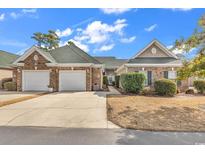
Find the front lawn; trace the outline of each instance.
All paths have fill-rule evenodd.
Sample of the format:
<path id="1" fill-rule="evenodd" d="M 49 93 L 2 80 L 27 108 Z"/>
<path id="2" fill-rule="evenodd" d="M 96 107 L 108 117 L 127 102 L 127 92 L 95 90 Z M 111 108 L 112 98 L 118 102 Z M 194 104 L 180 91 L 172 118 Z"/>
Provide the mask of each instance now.
<path id="1" fill-rule="evenodd" d="M 108 119 L 114 123 L 122 127 L 142 130 L 177 131 L 205 131 L 205 96 L 187 96 L 165 97 L 156 97 L 136 96 L 120 95 L 115 96 L 108 96 L 107 109 Z"/>

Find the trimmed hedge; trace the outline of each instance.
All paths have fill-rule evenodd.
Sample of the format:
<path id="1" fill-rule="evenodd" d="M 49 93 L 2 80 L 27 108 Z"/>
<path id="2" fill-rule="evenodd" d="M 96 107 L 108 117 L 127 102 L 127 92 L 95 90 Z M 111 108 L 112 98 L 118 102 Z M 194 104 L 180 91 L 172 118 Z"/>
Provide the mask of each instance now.
<path id="1" fill-rule="evenodd" d="M 4 85 L 4 89 L 10 91 L 16 91 L 17 89 L 16 83 L 14 82 L 5 82 Z"/>
<path id="2" fill-rule="evenodd" d="M 0 86 L 3 90 L 4 88 L 4 83 L 8 82 L 12 82 L 12 78 L 3 78 L 1 81 L 1 86 Z"/>
<path id="3" fill-rule="evenodd" d="M 154 86 L 155 90 L 157 93 L 158 94 L 164 96 L 173 96 L 175 95 L 177 91 L 177 87 L 175 82 L 171 80 L 167 79 L 162 79 L 155 81 Z"/>
<path id="4" fill-rule="evenodd" d="M 135 93 L 139 93 L 143 88 L 144 87 L 145 75 L 141 73 L 129 73 L 125 74 L 122 74 L 120 77 L 120 82 L 122 87 L 125 92 Z"/>
<path id="5" fill-rule="evenodd" d="M 205 90 L 205 80 L 196 80 L 196 82 L 195 80 L 193 84 L 194 86 L 197 90 L 199 93 L 203 94 Z"/>
<path id="6" fill-rule="evenodd" d="M 118 89 L 119 88 L 120 78 L 120 76 L 115 76 L 115 85 Z"/>
<path id="7" fill-rule="evenodd" d="M 107 88 L 108 85 L 108 80 L 107 76 L 103 76 L 103 85 L 106 85 Z"/>

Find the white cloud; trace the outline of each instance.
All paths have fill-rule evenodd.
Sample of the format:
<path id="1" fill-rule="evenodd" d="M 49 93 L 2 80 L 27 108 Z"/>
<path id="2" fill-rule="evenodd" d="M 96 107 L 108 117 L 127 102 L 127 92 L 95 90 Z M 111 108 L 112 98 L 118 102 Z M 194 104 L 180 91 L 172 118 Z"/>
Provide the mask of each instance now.
<path id="1" fill-rule="evenodd" d="M 88 45 L 82 43 L 82 42 L 71 39 L 68 41 L 71 41 L 77 46 L 86 52 L 89 52 L 89 48 Z"/>
<path id="2" fill-rule="evenodd" d="M 103 8 L 101 9 L 100 9 L 103 13 L 108 14 L 117 14 L 115 15 L 120 14 L 127 12 L 131 10 L 130 8 Z"/>
<path id="3" fill-rule="evenodd" d="M 175 54 L 186 54 L 185 50 L 176 48 L 172 50 L 171 51 Z M 190 53 L 196 50 L 198 48 L 194 48 L 190 49 L 189 53 Z M 167 48 L 169 49 L 171 49 L 175 46 L 171 45 L 168 45 Z"/>
<path id="4" fill-rule="evenodd" d="M 183 50 L 179 49 L 175 48 L 177 49 L 171 50 L 174 54 L 182 54 L 183 52 Z M 168 45 L 167 47 L 168 49 L 172 49 L 173 47 L 173 45 Z"/>
<path id="5" fill-rule="evenodd" d="M 5 14 L 3 13 L 1 14 L 0 15 L 0 21 L 3 21 L 5 18 Z"/>
<path id="6" fill-rule="evenodd" d="M 61 31 L 58 29 L 56 30 L 56 34 L 60 37 L 66 37 L 72 34 L 72 30 L 69 28 L 64 29 L 66 30 Z"/>
<path id="7" fill-rule="evenodd" d="M 115 45 L 116 44 L 111 44 L 109 45 L 104 45 L 98 50 L 101 51 L 107 51 L 113 49 L 113 48 Z"/>
<path id="8" fill-rule="evenodd" d="M 127 26 L 126 20 L 124 19 L 119 19 L 114 22 L 114 23 L 109 25 L 109 24 L 104 23 L 101 21 L 94 21 L 87 26 L 85 30 L 81 29 L 76 37 L 78 41 L 79 40 L 86 40 L 88 43 L 93 44 L 98 43 L 102 43 L 108 41 L 110 39 L 110 35 L 112 34 L 116 34 L 121 35 L 123 34 L 123 28 Z"/>
<path id="9" fill-rule="evenodd" d="M 10 15 L 12 18 L 16 19 L 21 16 L 20 15 L 20 14 L 13 12 L 11 12 Z"/>
<path id="10" fill-rule="evenodd" d="M 122 38 L 120 41 L 123 43 L 129 43 L 133 42 L 136 38 L 136 36 L 133 36 L 129 38 Z"/>
<path id="11" fill-rule="evenodd" d="M 191 8 L 172 8 L 173 11 L 191 11 L 193 9 Z"/>
<path id="12" fill-rule="evenodd" d="M 37 9 L 23 9 L 19 12 L 11 12 L 10 15 L 12 18 L 16 19 L 24 16 L 32 18 L 38 18 L 38 15 L 35 13 L 37 13 Z"/>
<path id="13" fill-rule="evenodd" d="M 22 9 L 22 12 L 26 14 L 27 13 L 36 13 L 37 11 L 37 9 Z"/>
<path id="14" fill-rule="evenodd" d="M 89 48 L 88 45 L 82 43 L 82 42 L 74 40 L 75 39 L 71 39 L 67 41 L 60 41 L 59 45 L 60 47 L 63 46 L 67 45 L 67 42 L 70 41 L 71 41 L 77 46 L 81 49 L 86 52 L 89 52 Z"/>
<path id="15" fill-rule="evenodd" d="M 150 32 L 154 30 L 157 26 L 157 24 L 154 24 L 150 26 L 146 28 L 145 27 L 145 31 Z"/>

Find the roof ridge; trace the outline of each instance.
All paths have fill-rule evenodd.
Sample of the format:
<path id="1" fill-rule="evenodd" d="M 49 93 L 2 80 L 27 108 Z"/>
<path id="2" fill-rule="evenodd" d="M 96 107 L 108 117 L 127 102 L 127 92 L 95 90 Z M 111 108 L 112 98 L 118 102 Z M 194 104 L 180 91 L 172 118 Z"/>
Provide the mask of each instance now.
<path id="1" fill-rule="evenodd" d="M 158 40 L 159 39 L 153 38 L 155 39 L 151 39 L 153 40 L 151 41 L 144 46 L 141 50 L 138 50 L 140 51 L 136 53 L 131 59 L 135 58 L 142 54 L 145 50 L 153 44 L 156 43 L 158 44 L 158 47 L 163 48 L 163 50 L 167 51 L 165 53 L 169 56 L 174 57 L 172 58 L 178 59 L 175 57 L 177 57 L 174 53 L 169 50 L 165 45 Z"/>
<path id="2" fill-rule="evenodd" d="M 77 48 L 85 55 L 94 60 L 100 64 L 101 64 L 99 61 L 92 56 L 87 53 L 80 48 L 74 44 L 69 44 L 71 45 L 67 45 L 73 50 L 74 50 L 74 52 L 78 54 L 80 56 L 84 59 L 89 62 L 89 60 L 78 53 L 77 52 L 77 50 L 76 50 L 71 47 L 76 47 Z"/>
<path id="3" fill-rule="evenodd" d="M 79 53 L 76 52 L 75 49 L 71 48 L 70 45 L 67 45 L 69 48 L 82 58 L 88 62 L 89 62 L 88 59 L 87 59 L 79 54 Z"/>
<path id="4" fill-rule="evenodd" d="M 18 55 L 4 50 L 0 50 L 0 52 L 2 52 L 16 56 L 20 56 Z"/>

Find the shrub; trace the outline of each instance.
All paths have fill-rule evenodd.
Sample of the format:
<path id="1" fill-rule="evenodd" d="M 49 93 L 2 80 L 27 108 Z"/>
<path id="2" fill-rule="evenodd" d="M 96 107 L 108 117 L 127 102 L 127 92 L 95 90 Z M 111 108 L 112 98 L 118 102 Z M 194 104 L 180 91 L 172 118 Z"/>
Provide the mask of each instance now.
<path id="1" fill-rule="evenodd" d="M 115 76 L 115 84 L 117 88 L 119 88 L 120 76 Z"/>
<path id="2" fill-rule="evenodd" d="M 196 80 L 196 82 L 195 80 L 193 84 L 194 86 L 197 90 L 198 92 L 202 94 L 203 92 L 204 94 L 205 88 L 205 80 Z"/>
<path id="3" fill-rule="evenodd" d="M 103 86 L 104 84 L 107 88 L 108 84 L 108 80 L 107 76 L 103 76 Z"/>
<path id="4" fill-rule="evenodd" d="M 145 87 L 142 91 L 141 94 L 147 96 L 156 94 L 155 93 L 155 91 L 149 87 Z"/>
<path id="5" fill-rule="evenodd" d="M 112 81 L 112 85 L 115 86 L 115 81 Z"/>
<path id="6" fill-rule="evenodd" d="M 12 82 L 12 78 L 3 78 L 1 81 L 1 86 L 0 86 L 3 90 L 4 88 L 4 83 L 8 82 Z"/>
<path id="7" fill-rule="evenodd" d="M 125 92 L 138 93 L 143 89 L 144 85 L 145 78 L 144 74 L 140 73 L 126 73 L 128 74 L 123 74 L 120 76 L 120 80 L 122 87 L 122 88 Z"/>
<path id="8" fill-rule="evenodd" d="M 177 88 L 176 83 L 170 80 L 166 79 L 163 79 L 155 81 L 154 86 L 155 90 L 159 95 L 168 96 L 174 96 L 176 94 Z"/>
<path id="9" fill-rule="evenodd" d="M 187 94 L 194 94 L 194 89 L 188 89 L 184 92 Z"/>
<path id="10" fill-rule="evenodd" d="M 16 83 L 14 82 L 5 82 L 4 85 L 4 89 L 10 91 L 16 91 L 17 87 L 16 88 Z"/>

